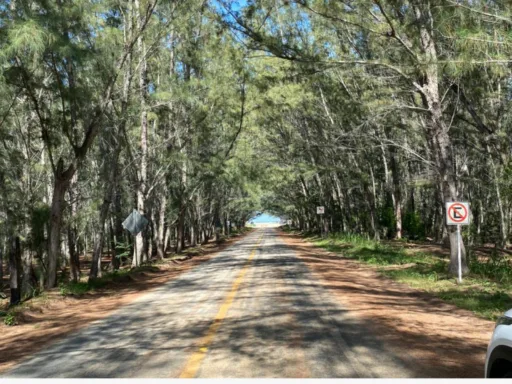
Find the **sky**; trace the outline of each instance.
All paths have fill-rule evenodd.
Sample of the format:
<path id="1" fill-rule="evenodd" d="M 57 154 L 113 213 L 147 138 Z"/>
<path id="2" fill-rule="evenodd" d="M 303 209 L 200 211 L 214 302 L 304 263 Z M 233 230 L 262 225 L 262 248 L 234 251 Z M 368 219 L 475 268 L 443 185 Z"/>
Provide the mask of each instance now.
<path id="1" fill-rule="evenodd" d="M 264 213 L 255 218 L 250 219 L 249 222 L 254 222 L 255 224 L 260 223 L 278 223 L 280 222 L 280 218 L 266 213 Z"/>

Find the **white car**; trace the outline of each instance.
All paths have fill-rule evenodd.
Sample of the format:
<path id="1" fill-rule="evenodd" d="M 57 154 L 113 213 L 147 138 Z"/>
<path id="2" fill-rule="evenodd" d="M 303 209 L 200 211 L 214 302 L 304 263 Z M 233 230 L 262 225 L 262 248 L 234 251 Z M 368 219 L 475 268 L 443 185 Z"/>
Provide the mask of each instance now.
<path id="1" fill-rule="evenodd" d="M 498 319 L 492 338 L 489 344 L 486 357 L 485 374 L 485 378 L 512 378 L 512 309 L 511 309 Z"/>

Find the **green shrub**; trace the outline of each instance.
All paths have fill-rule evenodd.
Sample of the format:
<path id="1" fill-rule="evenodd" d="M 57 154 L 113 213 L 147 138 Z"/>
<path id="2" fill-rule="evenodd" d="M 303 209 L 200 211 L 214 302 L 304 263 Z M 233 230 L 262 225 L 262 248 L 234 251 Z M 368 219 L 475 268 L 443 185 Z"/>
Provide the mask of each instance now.
<path id="1" fill-rule="evenodd" d="M 4 319 L 4 324 L 8 326 L 13 326 L 18 324 L 17 318 L 15 312 L 13 311 L 8 311 Z"/>
<path id="2" fill-rule="evenodd" d="M 500 255 L 496 252 L 492 252 L 490 257 L 485 261 L 481 261 L 476 258 L 471 258 L 470 260 L 469 267 L 471 272 L 482 277 L 493 279 L 501 283 L 512 284 L 512 266 L 508 258 Z"/>
<path id="3" fill-rule="evenodd" d="M 421 218 L 418 213 L 407 211 L 403 218 L 403 228 L 404 234 L 407 238 L 416 240 L 425 238 L 425 226 Z"/>
<path id="4" fill-rule="evenodd" d="M 393 238 L 396 234 L 396 219 L 393 207 L 387 206 L 389 207 L 384 207 L 380 210 L 379 215 L 379 222 L 381 227 L 387 229 L 386 234 L 388 238 Z"/>

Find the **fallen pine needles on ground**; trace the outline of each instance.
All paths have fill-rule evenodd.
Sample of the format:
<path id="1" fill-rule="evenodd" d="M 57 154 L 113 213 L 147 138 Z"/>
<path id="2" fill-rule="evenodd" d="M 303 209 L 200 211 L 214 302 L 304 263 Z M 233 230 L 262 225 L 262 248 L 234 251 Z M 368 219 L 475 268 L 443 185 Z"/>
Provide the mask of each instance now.
<path id="1" fill-rule="evenodd" d="M 491 320 L 495 320 L 507 310 L 512 308 L 512 269 L 508 255 L 495 255 L 485 259 L 472 257 L 469 264 L 470 271 L 461 284 L 457 283 L 456 279 L 448 273 L 448 259 L 421 251 L 412 247 L 405 247 L 399 243 L 395 244 L 386 244 L 352 234 L 332 234 L 324 238 L 309 234 L 302 234 L 306 240 L 321 248 L 361 262 L 376 267 L 381 274 L 396 281 L 404 283 L 413 288 L 424 291 L 461 308 L 469 310 L 482 317 Z"/>

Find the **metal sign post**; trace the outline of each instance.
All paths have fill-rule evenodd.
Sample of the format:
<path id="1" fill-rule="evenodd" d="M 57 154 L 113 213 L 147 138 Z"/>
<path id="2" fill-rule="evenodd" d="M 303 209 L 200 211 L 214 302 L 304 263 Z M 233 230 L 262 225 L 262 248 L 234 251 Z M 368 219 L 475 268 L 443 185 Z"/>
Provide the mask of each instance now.
<path id="1" fill-rule="evenodd" d="M 462 274 L 461 251 L 461 225 L 469 225 L 470 222 L 469 217 L 469 202 L 446 202 L 446 209 L 447 225 L 457 225 L 457 246 L 458 268 L 458 282 L 461 283 L 462 281 Z"/>
<path id="2" fill-rule="evenodd" d="M 462 274 L 461 255 L 461 225 L 457 225 L 457 247 L 458 267 L 458 279 L 459 283 L 462 282 Z"/>

